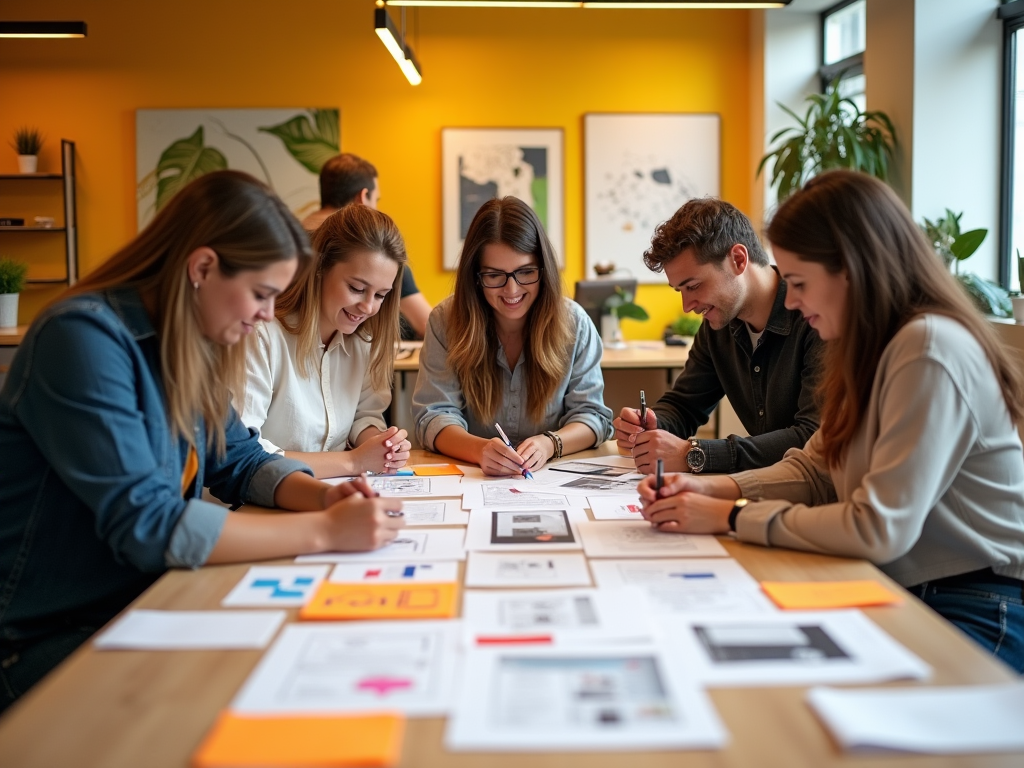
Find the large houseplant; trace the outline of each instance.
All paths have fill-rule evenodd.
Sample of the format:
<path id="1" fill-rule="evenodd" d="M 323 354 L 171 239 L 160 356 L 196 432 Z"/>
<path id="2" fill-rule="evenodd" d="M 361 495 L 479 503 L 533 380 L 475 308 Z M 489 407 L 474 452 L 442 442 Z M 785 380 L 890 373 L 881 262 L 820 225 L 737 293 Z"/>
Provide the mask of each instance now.
<path id="1" fill-rule="evenodd" d="M 776 189 L 777 202 L 781 202 L 810 178 L 825 170 L 836 168 L 845 168 L 864 172 L 886 181 L 896 145 L 895 129 L 889 117 L 882 111 L 861 111 L 853 101 L 841 95 L 839 86 L 840 76 L 832 81 L 824 94 L 812 94 L 805 99 L 809 105 L 803 118 L 779 102 L 778 106 L 797 121 L 797 125 L 780 130 L 771 137 L 772 149 L 759 161 L 757 176 L 769 165 L 772 186 Z"/>
<path id="2" fill-rule="evenodd" d="M 984 313 L 1004 318 L 1012 316 L 1012 308 L 1009 293 L 1000 286 L 971 273 L 959 273 L 959 264 L 975 253 L 987 235 L 988 229 L 977 229 L 961 232 L 960 221 L 963 215 L 946 208 L 945 215 L 934 221 L 924 218 L 921 228 L 938 255 L 948 268 L 952 268 L 954 275 L 968 293 L 979 310 Z"/>

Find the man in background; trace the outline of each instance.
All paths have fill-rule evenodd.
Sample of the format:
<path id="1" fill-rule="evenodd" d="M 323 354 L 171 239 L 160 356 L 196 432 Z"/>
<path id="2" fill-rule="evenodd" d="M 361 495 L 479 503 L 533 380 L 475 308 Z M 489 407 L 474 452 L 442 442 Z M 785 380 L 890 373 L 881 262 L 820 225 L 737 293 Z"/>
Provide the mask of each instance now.
<path id="1" fill-rule="evenodd" d="M 646 414 L 644 425 L 637 410 L 625 407 L 614 422 L 619 449 L 632 455 L 640 472 L 652 474 L 660 457 L 667 471 L 728 473 L 767 466 L 780 460 L 789 448 L 802 447 L 820 424 L 814 391 L 822 342 L 798 311 L 785 309 L 787 285 L 770 262 L 748 218 L 722 199 L 704 198 L 688 201 L 670 219 L 659 226 L 643 259 L 650 270 L 665 273 L 670 285 L 681 294 L 683 309 L 704 315 L 684 368 L 674 385 Z M 750 437 L 730 436 L 724 439 L 698 440 L 692 437 L 700 426 L 706 423 L 723 396 L 727 397 Z"/>
<path id="2" fill-rule="evenodd" d="M 347 205 L 357 203 L 377 209 L 380 198 L 377 170 L 371 163 L 351 153 L 343 153 L 328 160 L 321 169 L 319 181 L 320 187 L 321 208 L 304 219 L 301 225 L 310 233 L 316 230 L 326 218 Z M 401 291 L 400 308 L 403 320 L 403 338 L 423 338 L 431 307 L 416 285 L 411 268 L 407 263 L 404 271 Z"/>

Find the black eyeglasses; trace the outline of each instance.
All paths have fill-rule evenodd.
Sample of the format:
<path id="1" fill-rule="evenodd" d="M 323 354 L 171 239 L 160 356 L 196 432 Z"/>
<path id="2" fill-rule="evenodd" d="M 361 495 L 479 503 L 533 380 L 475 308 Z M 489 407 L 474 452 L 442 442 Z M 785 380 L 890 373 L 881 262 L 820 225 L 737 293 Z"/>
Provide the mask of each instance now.
<path id="1" fill-rule="evenodd" d="M 513 278 L 521 287 L 537 283 L 541 277 L 542 268 L 534 266 L 519 268 L 512 272 L 494 271 L 480 272 L 477 276 L 481 285 L 487 288 L 501 288 L 505 286 L 509 278 Z"/>

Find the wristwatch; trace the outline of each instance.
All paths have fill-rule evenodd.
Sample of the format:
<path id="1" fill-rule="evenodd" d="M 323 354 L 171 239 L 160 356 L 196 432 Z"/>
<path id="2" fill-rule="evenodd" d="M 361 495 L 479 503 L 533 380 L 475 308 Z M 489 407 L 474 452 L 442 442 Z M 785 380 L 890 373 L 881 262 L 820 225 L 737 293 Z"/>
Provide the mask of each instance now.
<path id="1" fill-rule="evenodd" d="M 739 514 L 749 503 L 749 499 L 741 498 L 736 500 L 728 518 L 729 531 L 736 532 L 736 521 Z"/>
<path id="2" fill-rule="evenodd" d="M 703 471 L 706 465 L 707 459 L 706 454 L 699 444 L 698 440 L 694 439 L 690 439 L 690 449 L 686 456 L 686 463 L 691 473 L 697 474 Z"/>

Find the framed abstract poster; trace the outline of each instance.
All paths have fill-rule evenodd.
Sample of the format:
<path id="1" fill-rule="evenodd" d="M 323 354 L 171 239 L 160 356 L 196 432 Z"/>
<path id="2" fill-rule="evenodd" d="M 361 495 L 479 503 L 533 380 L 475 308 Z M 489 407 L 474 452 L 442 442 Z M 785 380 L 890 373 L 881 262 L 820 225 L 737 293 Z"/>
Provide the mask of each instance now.
<path id="1" fill-rule="evenodd" d="M 597 263 L 612 262 L 617 268 L 626 270 L 641 283 L 661 283 L 665 278 L 645 268 L 642 257 L 658 225 L 669 218 L 686 201 L 695 197 L 720 196 L 720 117 L 715 114 L 585 114 L 584 120 L 585 164 L 585 217 L 586 278 L 593 277 L 592 267 Z"/>
<path id="2" fill-rule="evenodd" d="M 468 228 L 479 208 L 489 199 L 511 195 L 524 200 L 537 214 L 553 246 L 560 268 L 564 268 L 564 205 L 563 130 L 554 129 L 443 128 L 442 133 L 443 262 L 445 269 L 452 270 L 456 268 Z"/>
<path id="3" fill-rule="evenodd" d="M 287 108 L 283 109 L 168 109 L 136 111 L 136 164 L 138 229 L 143 229 L 174 194 L 192 180 L 211 171 L 230 168 L 247 172 L 270 186 L 300 220 L 319 208 L 319 171 L 326 160 L 340 152 L 340 111 L 335 108 Z"/>

